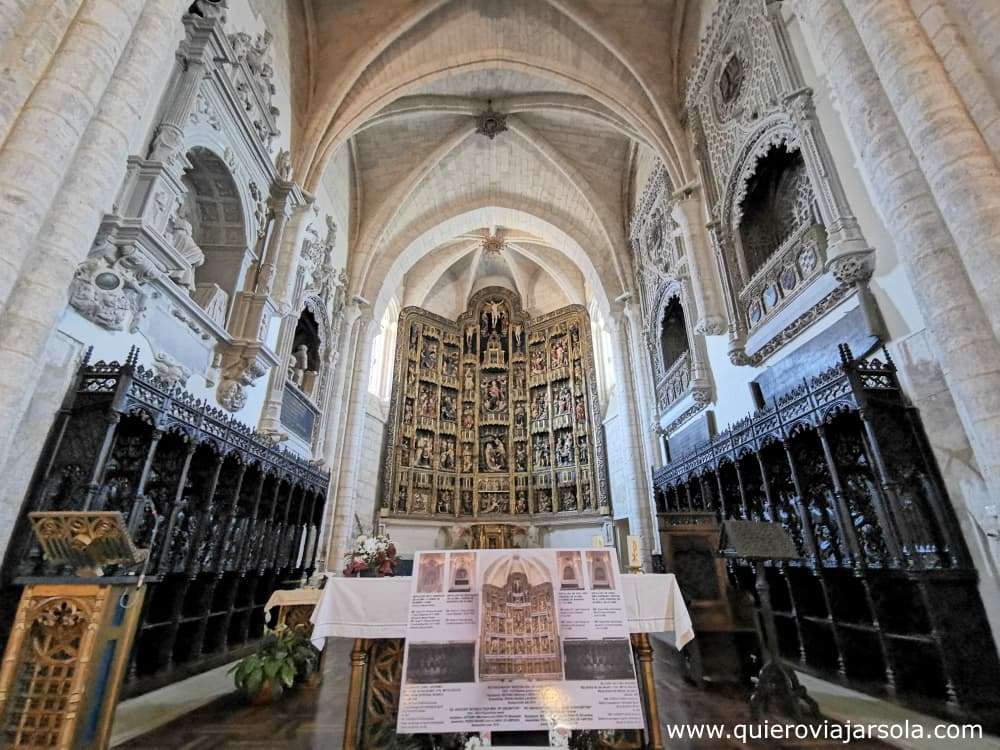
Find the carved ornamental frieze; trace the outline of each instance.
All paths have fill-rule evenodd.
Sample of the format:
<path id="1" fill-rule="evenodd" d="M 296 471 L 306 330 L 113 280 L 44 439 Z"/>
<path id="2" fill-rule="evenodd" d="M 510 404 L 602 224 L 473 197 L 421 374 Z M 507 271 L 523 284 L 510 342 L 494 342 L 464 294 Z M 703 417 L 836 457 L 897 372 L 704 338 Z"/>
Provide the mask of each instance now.
<path id="1" fill-rule="evenodd" d="M 532 319 L 523 311 L 517 293 L 490 286 L 472 296 L 467 311 L 454 322 L 412 306 L 401 312 L 385 461 L 389 474 L 382 508 L 385 515 L 407 518 L 542 516 L 551 518 L 607 515 L 610 511 L 603 436 L 599 427 L 596 384 L 589 318 L 585 309 L 575 305 Z"/>
<path id="2" fill-rule="evenodd" d="M 687 85 L 684 118 L 693 138 L 712 219 L 710 234 L 722 270 L 730 317 L 730 357 L 736 364 L 759 364 L 812 324 L 817 304 L 829 310 L 857 290 L 856 283 L 844 283 L 826 270 L 849 258 L 871 271 L 871 252 L 852 214 L 814 111 L 811 90 L 805 86 L 787 34 L 780 4 L 771 0 L 722 0 L 704 39 Z"/>

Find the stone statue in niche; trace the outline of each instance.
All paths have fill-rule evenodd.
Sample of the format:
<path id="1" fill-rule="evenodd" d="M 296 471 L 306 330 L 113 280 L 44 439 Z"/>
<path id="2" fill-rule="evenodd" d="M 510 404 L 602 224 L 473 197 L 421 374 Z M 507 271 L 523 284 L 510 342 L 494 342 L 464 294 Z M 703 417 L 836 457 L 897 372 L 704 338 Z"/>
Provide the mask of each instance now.
<path id="1" fill-rule="evenodd" d="M 439 491 L 438 501 L 436 511 L 440 514 L 451 514 L 453 511 L 453 495 L 451 490 L 443 489 Z"/>
<path id="2" fill-rule="evenodd" d="M 466 395 L 471 397 L 474 393 L 475 389 L 475 374 L 472 368 L 466 368 L 464 372 L 463 381 L 463 387 L 466 393 Z"/>
<path id="3" fill-rule="evenodd" d="M 531 412 L 531 417 L 533 421 L 540 421 L 545 419 L 547 415 L 547 401 L 544 389 L 537 392 L 532 401 Z"/>
<path id="4" fill-rule="evenodd" d="M 588 456 L 589 455 L 588 446 L 587 435 L 580 435 L 577 440 L 579 463 L 584 464 L 588 463 Z"/>
<path id="5" fill-rule="evenodd" d="M 409 345 L 411 350 L 416 349 L 417 344 L 419 340 L 421 329 L 420 324 L 414 324 L 410 326 L 409 339 Z"/>
<path id="6" fill-rule="evenodd" d="M 552 339 L 550 344 L 551 350 L 551 366 L 554 368 L 564 367 L 568 365 L 568 353 L 564 336 L 560 336 Z"/>
<path id="7" fill-rule="evenodd" d="M 453 439 L 443 438 L 440 459 L 440 468 L 449 471 L 454 470 L 455 466 L 455 442 Z"/>
<path id="8" fill-rule="evenodd" d="M 575 419 L 578 424 L 584 424 L 586 421 L 586 415 L 585 400 L 581 395 L 575 398 Z"/>
<path id="9" fill-rule="evenodd" d="M 520 514 L 526 514 L 529 510 L 527 490 L 520 490 L 516 493 L 515 504 L 515 513 Z"/>
<path id="10" fill-rule="evenodd" d="M 462 455 L 462 472 L 467 474 L 472 473 L 473 469 L 474 458 L 471 445 L 466 447 Z"/>
<path id="11" fill-rule="evenodd" d="M 438 353 L 437 342 L 432 339 L 425 338 L 423 344 L 420 356 L 420 365 L 423 370 L 430 371 L 435 371 L 437 367 L 437 355 Z"/>
<path id="12" fill-rule="evenodd" d="M 471 410 L 467 410 L 463 412 L 462 421 L 462 430 L 472 430 L 474 427 L 474 415 Z"/>
<path id="13" fill-rule="evenodd" d="M 545 350 L 540 346 L 532 348 L 530 356 L 531 375 L 537 375 L 544 374 L 546 367 Z"/>
<path id="14" fill-rule="evenodd" d="M 583 379 L 582 368 L 581 364 L 578 360 L 574 361 L 573 368 L 573 377 L 576 384 L 581 388 L 583 384 Z"/>
<path id="15" fill-rule="evenodd" d="M 416 445 L 416 466 L 421 467 L 429 468 L 432 466 L 433 446 L 433 440 L 430 436 L 422 435 L 417 438 Z"/>
<path id="16" fill-rule="evenodd" d="M 413 399 L 407 398 L 404 402 L 402 417 L 403 425 L 412 424 L 414 418 L 413 411 Z"/>
<path id="17" fill-rule="evenodd" d="M 515 470 L 521 472 L 527 471 L 528 463 L 527 449 L 525 443 L 517 443 L 515 450 Z"/>
<path id="18" fill-rule="evenodd" d="M 191 267 L 172 272 L 170 276 L 175 282 L 191 291 L 195 286 L 195 280 L 194 269 L 201 266 L 204 262 L 205 258 L 203 251 L 193 238 L 193 228 L 189 218 L 188 208 L 182 201 L 178 200 L 177 208 L 173 215 L 168 219 L 167 233 L 171 243 L 179 254 Z"/>
<path id="19" fill-rule="evenodd" d="M 495 414 L 505 412 L 508 406 L 507 395 L 507 384 L 504 378 L 497 377 L 489 380 L 482 385 L 482 401 L 484 413 Z"/>
<path id="20" fill-rule="evenodd" d="M 556 457 L 557 465 L 563 466 L 573 463 L 573 448 L 572 437 L 569 432 L 563 432 L 557 440 L 556 449 Z"/>
<path id="21" fill-rule="evenodd" d="M 420 388 L 419 399 L 419 408 L 421 416 L 433 419 L 437 414 L 437 407 L 434 388 L 426 384 L 422 384 Z"/>
<path id="22" fill-rule="evenodd" d="M 443 371 L 444 375 L 450 378 L 456 378 L 458 374 L 458 366 L 459 354 L 457 350 L 446 350 L 443 359 Z"/>
<path id="23" fill-rule="evenodd" d="M 544 468 L 550 466 L 550 448 L 547 436 L 537 436 L 534 441 L 534 452 L 533 463 L 535 467 Z"/>
<path id="24" fill-rule="evenodd" d="M 454 396 L 443 392 L 441 398 L 441 420 L 448 422 L 455 422 L 457 415 L 457 408 Z"/>
<path id="25" fill-rule="evenodd" d="M 506 448 L 502 440 L 494 436 L 486 439 L 483 444 L 483 464 L 486 471 L 495 472 L 502 472 L 507 470 L 507 457 Z"/>
<path id="26" fill-rule="evenodd" d="M 399 489 L 396 505 L 396 510 L 406 512 L 407 508 L 408 492 L 406 486 L 401 486 Z"/>
<path id="27" fill-rule="evenodd" d="M 403 437 L 400 441 L 400 462 L 402 466 L 410 466 L 410 454 L 411 442 L 409 437 Z"/>
<path id="28" fill-rule="evenodd" d="M 461 514 L 470 515 L 474 512 L 473 499 L 473 495 L 471 491 L 463 491 L 461 494 Z"/>
<path id="29" fill-rule="evenodd" d="M 466 354 L 472 354 L 476 353 L 476 329 L 474 325 L 467 325 L 464 330 L 464 350 Z"/>
<path id="30" fill-rule="evenodd" d="M 411 393 L 415 390 L 417 382 L 417 373 L 414 365 L 411 361 L 407 366 L 406 381 L 406 390 Z"/>
<path id="31" fill-rule="evenodd" d="M 570 328 L 570 341 L 571 347 L 574 352 L 578 352 L 580 347 L 580 328 L 574 323 Z"/>
<path id="32" fill-rule="evenodd" d="M 588 509 L 592 508 L 591 489 L 589 482 L 584 482 L 581 486 L 581 492 L 582 506 Z"/>
<path id="33" fill-rule="evenodd" d="M 289 364 L 288 379 L 301 389 L 304 385 L 306 372 L 308 372 L 308 347 L 304 344 L 300 344 L 289 358 Z"/>

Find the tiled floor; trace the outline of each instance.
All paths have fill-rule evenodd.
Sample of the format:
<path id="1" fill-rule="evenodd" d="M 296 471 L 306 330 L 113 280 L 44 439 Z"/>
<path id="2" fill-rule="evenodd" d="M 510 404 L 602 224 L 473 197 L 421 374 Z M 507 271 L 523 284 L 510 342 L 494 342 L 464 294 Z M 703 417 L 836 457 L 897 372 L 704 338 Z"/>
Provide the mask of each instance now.
<path id="1" fill-rule="evenodd" d="M 297 689 L 272 706 L 260 708 L 248 707 L 234 694 L 227 695 L 155 731 L 119 746 L 136 750 L 321 750 L 340 750 L 346 699 L 350 643 L 343 640 L 330 640 L 323 685 L 315 690 Z M 667 658 L 669 647 L 658 643 L 655 673 L 659 708 L 664 722 L 718 722 L 730 728 L 748 720 L 748 709 L 740 696 L 728 691 L 695 689 L 684 681 L 675 658 Z M 667 748 L 737 748 L 748 747 L 734 740 L 666 740 Z M 779 750 L 785 748 L 821 748 L 825 750 L 844 746 L 834 742 L 755 742 L 752 746 Z M 851 748 L 886 748 L 877 742 L 852 743 Z"/>

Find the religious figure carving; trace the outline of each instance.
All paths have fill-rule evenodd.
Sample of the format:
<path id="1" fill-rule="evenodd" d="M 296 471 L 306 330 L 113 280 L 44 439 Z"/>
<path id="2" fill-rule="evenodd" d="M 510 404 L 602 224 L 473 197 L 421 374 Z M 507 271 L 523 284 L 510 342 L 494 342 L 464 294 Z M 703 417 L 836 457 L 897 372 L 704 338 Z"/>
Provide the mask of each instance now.
<path id="1" fill-rule="evenodd" d="M 425 338 L 423 343 L 423 347 L 420 356 L 420 365 L 422 369 L 430 371 L 436 370 L 437 366 L 437 344 L 434 340 Z"/>
<path id="2" fill-rule="evenodd" d="M 534 446 L 534 452 L 533 463 L 535 467 L 544 468 L 550 466 L 550 448 L 547 436 L 535 437 Z"/>
<path id="3" fill-rule="evenodd" d="M 179 254 L 190 266 L 171 273 L 171 277 L 175 282 L 191 291 L 195 285 L 194 269 L 201 266 L 205 259 L 204 253 L 198 244 L 193 240 L 193 228 L 189 218 L 188 207 L 179 199 L 176 212 L 168 219 L 167 233 L 172 244 Z"/>
<path id="4" fill-rule="evenodd" d="M 408 491 L 406 486 L 400 486 L 396 504 L 396 509 L 403 512 L 407 510 Z"/>
<path id="5" fill-rule="evenodd" d="M 442 421 L 453 422 L 456 420 L 457 412 L 455 397 L 446 392 L 442 392 L 441 401 L 441 417 Z"/>
<path id="6" fill-rule="evenodd" d="M 414 492 L 412 506 L 409 512 L 416 513 L 424 513 L 428 512 L 429 504 L 429 500 L 428 491 L 421 489 L 415 489 Z"/>
<path id="7" fill-rule="evenodd" d="M 575 398 L 575 419 L 578 424 L 584 424 L 586 421 L 586 415 L 585 400 L 581 395 Z"/>
<path id="8" fill-rule="evenodd" d="M 464 370 L 463 383 L 463 387 L 467 394 L 470 395 L 475 391 L 475 374 L 473 368 L 467 368 Z"/>
<path id="9" fill-rule="evenodd" d="M 520 490 L 516 493 L 515 506 L 515 513 L 520 514 L 526 514 L 529 510 L 527 490 Z"/>
<path id="10" fill-rule="evenodd" d="M 587 437 L 586 435 L 580 435 L 577 440 L 579 464 L 588 464 L 589 449 Z"/>
<path id="11" fill-rule="evenodd" d="M 514 420 L 515 426 L 522 429 L 526 428 L 527 418 L 524 402 L 520 401 L 515 403 L 514 412 Z"/>
<path id="12" fill-rule="evenodd" d="M 557 466 L 567 465 L 573 463 L 573 446 L 572 437 L 569 432 L 563 432 L 557 440 L 556 453 Z"/>
<path id="13" fill-rule="evenodd" d="M 289 357 L 288 372 L 288 379 L 297 386 L 302 387 L 305 379 L 305 375 L 308 370 L 308 347 L 304 344 L 300 344 Z"/>
<path id="14" fill-rule="evenodd" d="M 544 374 L 546 365 L 544 348 L 540 347 L 535 347 L 531 350 L 530 359 L 531 375 L 539 375 Z"/>
<path id="15" fill-rule="evenodd" d="M 400 461 L 402 466 L 410 466 L 410 454 L 411 442 L 409 437 L 403 437 L 400 441 Z"/>
<path id="16" fill-rule="evenodd" d="M 525 443 L 517 443 L 515 451 L 515 470 L 521 472 L 527 471 L 528 459 L 526 445 Z"/>
<path id="17" fill-rule="evenodd" d="M 437 513 L 442 514 L 451 514 L 453 511 L 453 495 L 451 490 L 443 489 L 439 491 L 437 506 Z"/>
<path id="18" fill-rule="evenodd" d="M 551 348 L 551 368 L 563 367 L 568 365 L 568 353 L 566 347 L 565 337 L 561 336 L 551 340 L 550 346 Z"/>
<path id="19" fill-rule="evenodd" d="M 512 332 L 513 336 L 514 350 L 519 353 L 523 353 L 524 349 L 524 328 L 522 323 L 518 322 L 513 325 Z"/>
<path id="20" fill-rule="evenodd" d="M 455 466 L 455 444 L 454 440 L 445 438 L 442 442 L 442 449 L 440 459 L 440 468 L 449 471 L 453 470 Z"/>
<path id="21" fill-rule="evenodd" d="M 546 395 L 544 390 L 539 390 L 534 397 L 532 401 L 531 412 L 532 421 L 537 421 L 544 420 L 547 415 L 547 402 Z"/>
<path id="22" fill-rule="evenodd" d="M 513 377 L 513 387 L 516 392 L 523 393 L 526 387 L 525 369 L 523 365 L 518 365 L 514 368 Z"/>
<path id="23" fill-rule="evenodd" d="M 422 384 L 420 388 L 419 399 L 420 416 L 434 419 L 437 414 L 437 401 L 435 392 L 433 387 L 427 384 Z"/>
<path id="24" fill-rule="evenodd" d="M 573 488 L 569 487 L 565 487 L 560 490 L 559 496 L 560 500 L 560 511 L 566 511 L 577 510 L 576 494 Z"/>
<path id="25" fill-rule="evenodd" d="M 471 491 L 463 491 L 461 494 L 461 513 L 465 515 L 472 515 L 474 511 L 473 504 L 473 495 Z"/>
<path id="26" fill-rule="evenodd" d="M 424 435 L 417 437 L 416 446 L 416 466 L 430 468 L 432 465 L 433 445 L 433 441 L 431 437 Z"/>
<path id="27" fill-rule="evenodd" d="M 506 471 L 507 467 L 507 459 L 506 448 L 503 441 L 496 437 L 490 437 L 485 440 L 483 446 L 484 453 L 483 454 L 485 471 L 500 472 Z"/>
<path id="28" fill-rule="evenodd" d="M 552 512 L 551 494 L 549 490 L 540 490 L 537 494 L 537 511 L 540 513 L 548 513 Z"/>
<path id="29" fill-rule="evenodd" d="M 457 377 L 459 365 L 459 354 L 457 350 L 446 350 L 443 359 L 443 372 L 445 376 L 452 378 Z"/>
<path id="30" fill-rule="evenodd" d="M 507 384 L 504 378 L 497 377 L 489 380 L 482 384 L 482 402 L 484 412 L 493 414 L 505 411 L 508 405 L 507 396 Z"/>
<path id="31" fill-rule="evenodd" d="M 403 424 L 412 424 L 414 416 L 413 413 L 413 400 L 408 398 L 404 400 L 403 415 Z"/>
<path id="32" fill-rule="evenodd" d="M 464 350 L 466 354 L 476 353 L 476 329 L 473 325 L 465 326 L 464 332 L 465 342 L 465 346 Z"/>

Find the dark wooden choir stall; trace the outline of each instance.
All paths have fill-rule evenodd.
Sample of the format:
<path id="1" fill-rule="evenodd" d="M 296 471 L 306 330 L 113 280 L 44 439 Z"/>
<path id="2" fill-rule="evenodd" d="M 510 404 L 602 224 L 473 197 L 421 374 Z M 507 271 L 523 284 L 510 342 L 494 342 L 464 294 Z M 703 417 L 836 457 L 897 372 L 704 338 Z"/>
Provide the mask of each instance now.
<path id="1" fill-rule="evenodd" d="M 124 363 L 84 362 L 51 431 L 3 564 L 2 574 L 4 619 L 1 634 L 5 643 L 23 583 L 33 576 L 52 575 L 31 535 L 28 511 L 120 511 L 138 547 L 149 551 L 144 602 L 133 649 L 124 678 L 123 697 L 133 696 L 229 661 L 250 651 L 264 631 L 266 601 L 276 588 L 295 588 L 316 569 L 317 541 L 330 476 L 310 462 L 278 447 L 275 442 L 138 366 L 134 349 Z"/>
<path id="2" fill-rule="evenodd" d="M 856 360 L 846 345 L 840 346 L 840 364 L 808 379 L 755 413 L 674 460 L 653 475 L 663 545 L 667 549 L 700 522 L 714 529 L 722 519 L 773 521 L 785 526 L 798 548 L 802 560 L 766 564 L 781 656 L 795 668 L 944 717 L 980 721 L 996 727 L 1000 700 L 1000 665 L 978 589 L 978 579 L 918 413 L 903 394 L 891 359 Z M 730 561 L 730 575 L 741 591 L 754 591 L 753 569 L 746 560 Z M 685 592 L 699 590 L 678 575 Z"/>

